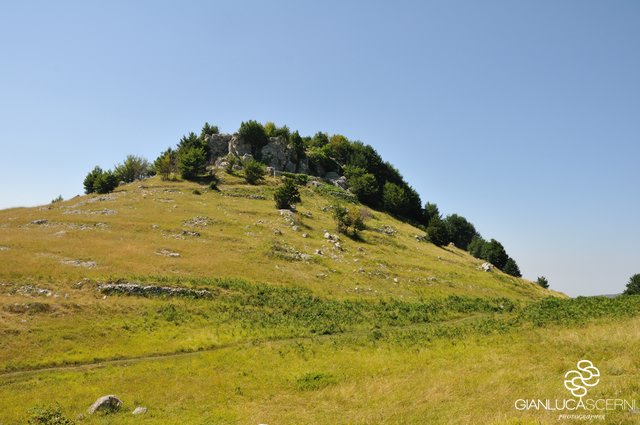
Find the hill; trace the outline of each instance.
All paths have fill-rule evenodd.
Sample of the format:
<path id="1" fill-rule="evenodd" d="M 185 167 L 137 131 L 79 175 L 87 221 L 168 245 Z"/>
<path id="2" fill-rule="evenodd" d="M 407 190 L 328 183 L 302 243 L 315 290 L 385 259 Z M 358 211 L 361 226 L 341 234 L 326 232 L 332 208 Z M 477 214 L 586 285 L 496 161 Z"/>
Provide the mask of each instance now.
<path id="1" fill-rule="evenodd" d="M 638 393 L 633 380 L 639 301 L 635 297 L 571 299 L 495 269 L 485 273 L 480 260 L 451 245 L 438 247 L 424 240 L 424 231 L 379 210 L 365 210 L 366 228 L 355 238 L 336 233 L 332 209 L 337 199 L 358 210 L 364 207 L 332 184 L 312 183 L 300 187 L 302 201 L 294 212 L 274 208 L 273 194 L 283 178 L 269 176 L 262 185 L 247 185 L 240 173 L 221 173 L 217 191 L 195 182 L 161 180 L 155 177 L 120 186 L 113 193 L 86 195 L 40 207 L 0 210 L 0 424 L 11 424 L 58 413 L 80 423 L 501 423 L 551 420 L 552 414 L 513 411 L 514 393 L 562 396 L 556 372 L 586 354 L 600 365 L 609 380 L 601 391 L 616 389 L 632 396 Z M 125 405 L 116 413 L 89 415 L 85 411 L 96 398 L 115 393 Z M 140 417 L 130 415 L 135 406 L 146 406 L 149 412 Z M 619 347 L 613 360 L 602 347 Z"/>

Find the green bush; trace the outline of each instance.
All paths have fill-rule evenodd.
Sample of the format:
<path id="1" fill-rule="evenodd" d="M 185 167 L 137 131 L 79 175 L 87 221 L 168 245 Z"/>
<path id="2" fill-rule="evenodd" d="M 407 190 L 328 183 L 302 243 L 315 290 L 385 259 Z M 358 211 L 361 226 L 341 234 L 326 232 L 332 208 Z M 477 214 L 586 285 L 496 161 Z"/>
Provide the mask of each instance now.
<path id="1" fill-rule="evenodd" d="M 29 410 L 30 415 L 26 424 L 33 425 L 74 425 L 75 422 L 63 415 L 60 405 L 54 405 L 56 406 L 36 407 Z"/>
<path id="2" fill-rule="evenodd" d="M 245 180 L 250 184 L 256 184 L 263 180 L 266 173 L 265 168 L 263 164 L 253 159 L 246 160 L 243 165 L 245 176 Z"/>
<path id="3" fill-rule="evenodd" d="M 379 185 L 374 175 L 367 172 L 363 167 L 347 166 L 344 170 L 349 190 L 357 196 L 359 201 L 368 205 L 374 205 L 378 202 L 379 194 Z"/>
<path id="4" fill-rule="evenodd" d="M 123 181 L 127 183 L 130 183 L 134 181 L 143 179 L 149 176 L 150 168 L 149 162 L 145 158 L 133 155 L 128 155 L 122 163 L 115 166 L 114 172 L 118 179 L 118 181 Z"/>
<path id="5" fill-rule="evenodd" d="M 203 149 L 199 147 L 187 147 L 179 151 L 178 158 L 178 168 L 182 177 L 187 180 L 195 180 L 206 171 L 207 158 Z"/>
<path id="6" fill-rule="evenodd" d="M 314 372 L 310 372 L 298 378 L 296 381 L 297 388 L 302 391 L 308 391 L 317 390 L 333 384 L 337 381 L 331 374 Z"/>
<path id="7" fill-rule="evenodd" d="M 281 175 L 285 177 L 293 180 L 296 185 L 298 185 L 303 186 L 307 184 L 309 180 L 309 176 L 306 174 L 302 174 L 285 172 L 281 172 Z"/>
<path id="8" fill-rule="evenodd" d="M 103 172 L 96 177 L 94 181 L 94 192 L 100 194 L 104 194 L 112 192 L 118 185 L 119 181 L 116 175 L 112 171 L 108 170 Z"/>
<path id="9" fill-rule="evenodd" d="M 446 217 L 444 221 L 448 231 L 450 241 L 454 243 L 455 246 L 461 249 L 467 250 L 469 245 L 473 238 L 477 233 L 475 227 L 463 217 L 456 214 L 453 214 Z"/>
<path id="10" fill-rule="evenodd" d="M 166 152 L 161 153 L 159 157 L 154 161 L 153 165 L 153 169 L 155 173 L 161 176 L 161 179 L 165 181 L 170 179 L 171 176 L 177 172 L 177 156 L 175 151 L 170 148 L 165 151 Z"/>
<path id="11" fill-rule="evenodd" d="M 542 276 L 540 277 L 538 277 L 536 283 L 543 288 L 548 289 L 549 287 L 549 283 L 546 277 Z"/>
<path id="12" fill-rule="evenodd" d="M 450 240 L 447 227 L 444 221 L 440 219 L 432 218 L 427 229 L 427 235 L 430 242 L 437 246 L 443 246 L 449 243 Z"/>
<path id="13" fill-rule="evenodd" d="M 333 207 L 334 214 L 333 214 L 337 227 L 337 231 L 343 234 L 351 236 L 357 236 L 360 231 L 365 229 L 364 216 L 363 212 L 355 207 L 351 208 L 347 208 L 340 204 L 335 204 Z"/>
<path id="14" fill-rule="evenodd" d="M 515 260 L 510 257 L 509 257 L 506 262 L 502 271 L 512 276 L 517 277 L 522 277 L 520 270 Z"/>
<path id="15" fill-rule="evenodd" d="M 291 209 L 295 203 L 301 202 L 300 194 L 293 180 L 287 178 L 281 186 L 277 188 L 274 194 L 274 199 L 277 209 Z"/>
<path id="16" fill-rule="evenodd" d="M 633 274 L 635 275 L 631 276 L 624 292 L 625 295 L 635 295 L 640 294 L 640 274 Z"/>
<path id="17" fill-rule="evenodd" d="M 103 171 L 100 166 L 96 166 L 95 168 L 88 173 L 83 182 L 84 189 L 86 194 L 89 194 L 95 192 L 94 184 L 97 177 L 101 175 Z"/>

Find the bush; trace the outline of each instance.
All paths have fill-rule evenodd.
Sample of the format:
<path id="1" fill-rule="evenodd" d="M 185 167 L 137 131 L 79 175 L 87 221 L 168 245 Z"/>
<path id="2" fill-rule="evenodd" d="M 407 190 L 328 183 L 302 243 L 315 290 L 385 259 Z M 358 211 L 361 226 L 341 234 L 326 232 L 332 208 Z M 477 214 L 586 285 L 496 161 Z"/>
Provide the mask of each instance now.
<path id="1" fill-rule="evenodd" d="M 467 250 L 469 245 L 473 238 L 477 233 L 475 227 L 463 217 L 456 214 L 453 214 L 446 217 L 444 221 L 448 232 L 450 241 L 457 247 L 464 250 Z"/>
<path id="2" fill-rule="evenodd" d="M 246 122 L 242 122 L 238 131 L 239 136 L 243 138 L 245 142 L 250 143 L 252 154 L 255 158 L 259 158 L 259 154 L 262 147 L 268 143 L 268 138 L 264 128 L 261 124 L 254 120 L 250 120 Z"/>
<path id="3" fill-rule="evenodd" d="M 450 241 L 448 232 L 447 227 L 443 220 L 432 218 L 427 229 L 427 235 L 430 242 L 437 246 L 443 246 L 449 243 Z"/>
<path id="4" fill-rule="evenodd" d="M 30 415 L 27 424 L 32 425 L 75 425 L 74 421 L 64 416 L 60 406 L 56 405 L 57 406 L 38 407 L 29 410 Z"/>
<path id="5" fill-rule="evenodd" d="M 249 159 L 243 164 L 244 168 L 245 176 L 245 180 L 250 184 L 256 184 L 260 181 L 263 180 L 266 173 L 264 165 L 257 161 L 252 159 Z"/>
<path id="6" fill-rule="evenodd" d="M 631 276 L 625 290 L 622 294 L 629 295 L 635 295 L 640 294 L 640 274 L 636 274 L 632 276 Z"/>
<path id="7" fill-rule="evenodd" d="M 188 147 L 179 151 L 178 160 L 178 168 L 183 178 L 187 180 L 195 180 L 206 170 L 207 158 L 203 149 L 198 147 Z"/>
<path id="8" fill-rule="evenodd" d="M 274 194 L 274 199 L 277 209 L 291 209 L 295 203 L 301 202 L 300 194 L 293 180 L 287 178 L 281 186 L 277 188 Z"/>
<path id="9" fill-rule="evenodd" d="M 96 177 L 94 181 L 94 192 L 100 194 L 104 194 L 112 192 L 118 185 L 119 181 L 116 175 L 112 171 L 108 170 L 103 172 Z"/>
<path id="10" fill-rule="evenodd" d="M 296 185 L 303 186 L 307 184 L 309 180 L 309 176 L 306 174 L 302 174 L 285 172 L 281 172 L 281 175 L 288 178 L 292 179 Z"/>
<path id="11" fill-rule="evenodd" d="M 339 232 L 346 235 L 357 236 L 360 231 L 365 229 L 364 216 L 365 216 L 362 211 L 355 208 L 356 207 L 350 209 L 340 204 L 336 204 L 333 206 L 334 214 L 334 220 L 336 221 L 338 233 Z"/>
<path id="12" fill-rule="evenodd" d="M 117 164 L 114 170 L 114 172 L 119 181 L 123 181 L 127 183 L 130 183 L 136 180 L 140 180 L 149 176 L 150 168 L 148 160 L 138 156 L 132 155 L 128 155 L 122 164 Z"/>
<path id="13" fill-rule="evenodd" d="M 391 182 L 385 182 L 383 189 L 383 205 L 386 210 L 394 214 L 400 215 L 404 215 L 408 206 L 408 200 L 407 195 L 403 188 Z"/>
<path id="14" fill-rule="evenodd" d="M 515 260 L 510 257 L 509 257 L 506 262 L 502 271 L 512 276 L 517 277 L 522 277 L 520 270 Z"/>
<path id="15" fill-rule="evenodd" d="M 93 170 L 88 173 L 83 182 L 84 189 L 86 194 L 93 193 L 95 191 L 94 186 L 95 181 L 97 177 L 101 175 L 103 171 L 99 166 L 95 166 Z"/>
<path id="16" fill-rule="evenodd" d="M 160 174 L 162 180 L 169 180 L 172 174 L 175 174 L 177 171 L 177 160 L 175 151 L 170 148 L 165 151 L 166 152 L 161 153 L 159 157 L 154 161 L 153 165 L 153 169 L 159 176 Z"/>
<path id="17" fill-rule="evenodd" d="M 240 163 L 239 159 L 235 156 L 230 154 L 226 158 L 226 162 L 225 171 L 229 174 L 233 174 L 234 172 L 234 166 L 239 164 Z"/>
<path id="18" fill-rule="evenodd" d="M 59 197 L 54 198 L 51 202 L 52 204 L 62 202 L 64 200 L 62 196 L 62 195 L 57 196 Z"/>
<path id="19" fill-rule="evenodd" d="M 546 277 L 542 276 L 540 277 L 538 277 L 536 283 L 543 288 L 548 289 L 549 287 L 549 283 Z"/>

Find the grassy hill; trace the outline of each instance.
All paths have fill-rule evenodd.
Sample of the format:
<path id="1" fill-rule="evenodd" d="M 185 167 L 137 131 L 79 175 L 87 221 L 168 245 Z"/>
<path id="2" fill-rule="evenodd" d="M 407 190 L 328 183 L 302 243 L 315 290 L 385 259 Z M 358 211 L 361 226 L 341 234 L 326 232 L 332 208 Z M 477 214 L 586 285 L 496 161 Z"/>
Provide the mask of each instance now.
<path id="1" fill-rule="evenodd" d="M 156 178 L 122 186 L 112 194 L 84 196 L 42 207 L 0 210 L 0 424 L 24 423 L 37 406 L 59 406 L 64 415 L 81 423 L 534 423 L 556 419 L 551 413 L 521 413 L 513 409 L 513 397 L 561 397 L 563 370 L 585 356 L 598 363 L 607 379 L 597 390 L 632 397 L 640 391 L 632 377 L 637 371 L 638 301 L 633 297 L 574 300 L 498 271 L 480 271 L 480 261 L 453 247 L 439 248 L 418 238 L 423 232 L 382 212 L 372 211 L 360 238 L 337 237 L 330 206 L 345 194 L 329 186 L 302 188 L 302 202 L 294 214 L 274 209 L 273 193 L 279 182 L 273 177 L 260 186 L 245 185 L 240 177 L 225 174 L 219 192 L 189 182 L 164 182 Z M 126 405 L 116 414 L 87 416 L 84 411 L 97 397 L 115 393 Z M 149 407 L 149 413 L 136 418 L 130 413 L 138 405 Z M 634 418 L 613 414 L 618 424 Z"/>

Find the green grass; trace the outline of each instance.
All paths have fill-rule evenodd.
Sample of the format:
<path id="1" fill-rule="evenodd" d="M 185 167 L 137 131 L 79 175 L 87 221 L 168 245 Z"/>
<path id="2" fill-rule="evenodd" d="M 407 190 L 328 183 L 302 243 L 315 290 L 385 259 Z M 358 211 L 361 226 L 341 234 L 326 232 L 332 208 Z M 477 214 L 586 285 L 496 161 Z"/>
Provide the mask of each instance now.
<path id="1" fill-rule="evenodd" d="M 263 186 L 247 186 L 237 177 L 225 175 L 216 192 L 195 183 L 150 181 L 123 186 L 114 195 L 81 197 L 43 207 L 0 211 L 0 262 L 0 425 L 25 423 L 31 415 L 63 415 L 75 421 L 99 395 L 115 394 L 126 403 L 119 413 L 81 418 L 78 423 L 94 424 L 117 423 L 327 423 L 362 424 L 385 423 L 557 423 L 557 416 L 547 412 L 516 412 L 513 398 L 564 398 L 563 373 L 584 357 L 601 367 L 602 381 L 593 394 L 610 397 L 638 398 L 637 363 L 640 297 L 571 299 L 499 272 L 480 272 L 479 261 L 454 248 L 439 248 L 415 238 L 421 231 L 375 210 L 359 240 L 341 238 L 341 251 L 322 236 L 335 230 L 329 207 L 338 195 L 335 188 L 302 188 L 302 203 L 292 219 L 275 210 L 271 195 L 278 181 L 269 177 Z M 99 288 L 108 281 L 190 289 L 175 296 L 147 294 L 129 295 Z M 635 423 L 628 412 L 607 413 L 607 423 Z M 150 411 L 136 418 L 129 413 L 140 404 Z M 379 232 L 388 225 L 396 232 Z"/>

